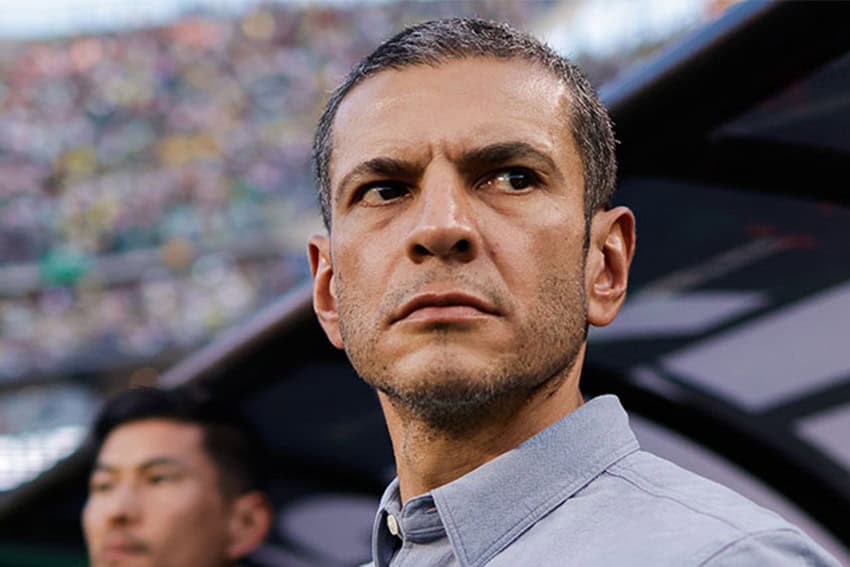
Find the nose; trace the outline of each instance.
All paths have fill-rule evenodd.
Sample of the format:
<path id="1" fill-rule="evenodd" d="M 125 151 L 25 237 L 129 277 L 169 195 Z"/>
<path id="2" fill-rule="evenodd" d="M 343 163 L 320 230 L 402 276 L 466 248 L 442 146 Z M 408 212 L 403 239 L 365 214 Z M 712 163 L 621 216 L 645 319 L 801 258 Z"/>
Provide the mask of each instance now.
<path id="1" fill-rule="evenodd" d="M 139 500 L 140 496 L 136 488 L 128 483 L 116 487 L 108 497 L 107 508 L 107 513 L 108 521 L 115 525 L 123 525 L 131 523 L 139 519 L 141 512 L 141 504 Z"/>
<path id="2" fill-rule="evenodd" d="M 405 243 L 408 257 L 416 263 L 421 263 L 431 258 L 464 263 L 473 260 L 478 253 L 481 245 L 471 198 L 461 181 L 450 175 L 436 175 L 424 180 L 420 191 L 415 223 L 410 232 Z"/>

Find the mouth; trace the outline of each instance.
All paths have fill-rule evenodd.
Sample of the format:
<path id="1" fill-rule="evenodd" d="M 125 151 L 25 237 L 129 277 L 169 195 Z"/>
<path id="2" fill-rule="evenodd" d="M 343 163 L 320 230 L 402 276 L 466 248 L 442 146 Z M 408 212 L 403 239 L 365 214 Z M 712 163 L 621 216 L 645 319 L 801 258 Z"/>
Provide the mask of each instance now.
<path id="1" fill-rule="evenodd" d="M 127 538 L 118 538 L 107 542 L 101 549 L 100 556 L 105 560 L 112 561 L 144 555 L 148 553 L 148 546 L 139 540 Z"/>
<path id="2" fill-rule="evenodd" d="M 458 292 L 451 292 L 447 293 L 422 293 L 403 304 L 391 322 L 447 322 L 473 320 L 498 315 L 497 309 L 490 303 L 476 296 Z"/>

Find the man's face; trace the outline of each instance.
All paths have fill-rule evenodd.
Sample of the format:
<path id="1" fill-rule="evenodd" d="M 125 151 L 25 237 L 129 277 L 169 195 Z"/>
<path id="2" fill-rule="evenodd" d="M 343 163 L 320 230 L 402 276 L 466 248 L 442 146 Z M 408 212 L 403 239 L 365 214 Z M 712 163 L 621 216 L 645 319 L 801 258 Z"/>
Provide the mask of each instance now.
<path id="1" fill-rule="evenodd" d="M 546 71 L 523 61 L 474 58 L 442 64 L 384 71 L 358 85 L 341 104 L 335 121 L 331 170 L 332 229 L 329 243 L 318 238 L 311 251 L 315 270 L 322 259 L 333 268 L 329 288 L 338 312 L 338 325 L 332 320 L 324 326 L 332 341 L 345 350 L 361 377 L 430 420 L 451 419 L 453 412 L 479 408 L 506 395 L 522 396 L 568 369 L 581 351 L 586 325 L 584 254 L 583 165 L 566 122 L 567 88 Z"/>
<path id="2" fill-rule="evenodd" d="M 234 558 L 227 557 L 228 527 L 231 510 L 221 491 L 216 468 L 202 447 L 203 433 L 200 426 L 163 419 L 149 419 L 121 425 L 110 433 L 100 451 L 90 482 L 90 494 L 83 513 L 83 527 L 93 567 L 120 566 L 227 566 Z"/>

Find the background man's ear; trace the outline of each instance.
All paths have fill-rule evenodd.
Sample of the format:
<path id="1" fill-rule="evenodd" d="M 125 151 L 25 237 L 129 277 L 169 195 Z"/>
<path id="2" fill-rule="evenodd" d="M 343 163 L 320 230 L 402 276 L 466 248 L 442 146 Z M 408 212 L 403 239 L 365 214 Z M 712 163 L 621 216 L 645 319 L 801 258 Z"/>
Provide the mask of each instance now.
<path id="1" fill-rule="evenodd" d="M 323 235 L 315 235 L 309 239 L 308 251 L 313 279 L 313 302 L 314 310 L 322 327 L 331 343 L 339 349 L 343 349 L 343 343 L 339 328 L 339 321 L 336 294 L 334 288 L 333 268 L 331 263 L 328 237 Z"/>
<path id="2" fill-rule="evenodd" d="M 629 271 L 636 244 L 635 221 L 633 213 L 627 207 L 617 207 L 610 210 L 597 213 L 592 220 L 590 231 L 590 241 L 586 266 L 586 274 L 588 322 L 595 326 L 605 326 L 614 320 L 626 297 Z"/>
<path id="3" fill-rule="evenodd" d="M 246 556 L 256 549 L 263 541 L 267 535 L 271 526 L 273 518 L 273 512 L 272 507 L 266 495 L 259 491 L 252 491 L 236 497 L 232 503 L 230 522 L 228 526 L 228 539 L 226 551 L 227 557 L 231 560 L 236 560 Z"/>

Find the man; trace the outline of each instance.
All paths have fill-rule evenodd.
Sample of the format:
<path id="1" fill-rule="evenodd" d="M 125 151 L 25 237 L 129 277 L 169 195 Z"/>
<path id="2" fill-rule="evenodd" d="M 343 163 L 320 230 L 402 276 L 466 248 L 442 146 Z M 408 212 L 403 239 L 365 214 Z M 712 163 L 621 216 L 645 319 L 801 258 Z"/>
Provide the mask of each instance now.
<path id="1" fill-rule="evenodd" d="M 97 457 L 90 479 L 90 492 L 83 513 L 83 526 L 92 566 L 220 567 L 234 565 L 261 543 L 269 530 L 272 514 L 268 499 L 263 491 L 263 454 L 252 432 L 239 417 L 187 391 L 140 388 L 127 391 L 107 404 L 96 421 L 93 431 Z"/>
<path id="2" fill-rule="evenodd" d="M 624 300 L 635 241 L 634 217 L 627 208 L 610 206 L 615 180 L 614 138 L 606 111 L 580 71 L 536 40 L 502 25 L 475 20 L 446 20 L 416 25 L 391 38 L 360 63 L 332 95 L 317 129 L 314 154 L 327 236 L 313 236 L 308 247 L 314 278 L 314 309 L 330 341 L 346 353 L 360 376 L 377 390 L 393 444 L 398 476 L 384 493 L 372 532 L 375 565 L 541 566 L 837 564 L 794 526 L 730 491 L 640 450 L 621 406 L 613 395 L 584 402 L 578 388 L 588 325 L 610 324 Z"/>

